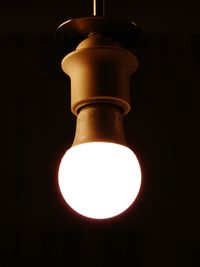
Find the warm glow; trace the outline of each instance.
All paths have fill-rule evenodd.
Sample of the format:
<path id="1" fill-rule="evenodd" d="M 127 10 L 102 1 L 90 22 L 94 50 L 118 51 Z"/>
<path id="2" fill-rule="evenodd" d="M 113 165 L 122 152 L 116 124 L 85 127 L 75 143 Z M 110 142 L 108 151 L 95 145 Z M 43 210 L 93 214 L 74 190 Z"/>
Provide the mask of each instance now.
<path id="1" fill-rule="evenodd" d="M 141 183 L 141 173 L 139 163 L 134 153 L 128 147 L 113 143 L 99 142 L 91 142 L 74 146 L 69 149 L 64 156 L 61 162 L 59 172 L 59 185 L 63 196 L 68 205 L 77 212 L 87 217 L 98 219 L 110 218 L 119 214 L 126 210 L 134 201 L 139 191 Z"/>

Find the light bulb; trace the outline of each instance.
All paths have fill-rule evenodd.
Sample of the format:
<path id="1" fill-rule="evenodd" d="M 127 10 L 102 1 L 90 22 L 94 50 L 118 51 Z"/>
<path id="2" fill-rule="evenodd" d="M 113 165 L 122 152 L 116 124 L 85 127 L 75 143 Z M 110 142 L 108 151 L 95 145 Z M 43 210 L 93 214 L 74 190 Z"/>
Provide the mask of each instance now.
<path id="1" fill-rule="evenodd" d="M 88 142 L 71 147 L 65 154 L 61 162 L 59 172 L 59 186 L 63 197 L 70 207 L 80 214 L 90 218 L 99 219 L 106 219 L 117 215 L 125 211 L 134 201 L 139 191 L 141 183 L 141 173 L 138 161 L 132 150 L 125 146 L 109 142 Z"/>
<path id="2" fill-rule="evenodd" d="M 62 24 L 57 31 L 57 36 L 59 40 L 71 50 L 71 46 L 77 45 L 76 49 L 70 53 L 66 55 L 62 61 L 62 68 L 65 73 L 70 76 L 71 84 L 71 110 L 77 117 L 76 133 L 72 147 L 67 151 L 62 160 L 60 165 L 58 179 L 60 190 L 64 199 L 75 211 L 84 216 L 96 219 L 104 219 L 113 217 L 125 211 L 134 201 L 139 191 L 141 183 L 141 173 L 138 161 L 134 153 L 126 145 L 123 126 L 123 116 L 129 112 L 130 108 L 129 79 L 130 75 L 137 69 L 138 64 L 137 57 L 128 48 L 133 45 L 138 34 L 138 30 L 136 24 L 115 18 L 94 16 L 92 17 L 70 20 Z"/>

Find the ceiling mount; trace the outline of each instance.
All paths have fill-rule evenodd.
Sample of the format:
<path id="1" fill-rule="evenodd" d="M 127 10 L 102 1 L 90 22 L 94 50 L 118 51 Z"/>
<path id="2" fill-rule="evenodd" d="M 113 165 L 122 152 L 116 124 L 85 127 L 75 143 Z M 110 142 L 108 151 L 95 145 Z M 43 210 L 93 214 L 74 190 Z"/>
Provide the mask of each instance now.
<path id="1" fill-rule="evenodd" d="M 56 38 L 58 43 L 62 45 L 67 53 L 75 50 L 79 43 L 88 37 L 92 33 L 98 33 L 105 36 L 110 37 L 114 41 L 119 43 L 122 48 L 135 52 L 137 45 L 141 35 L 141 31 L 135 23 L 128 20 L 105 16 L 94 16 L 92 17 L 88 17 L 73 19 L 67 21 L 60 25 L 56 31 Z"/>

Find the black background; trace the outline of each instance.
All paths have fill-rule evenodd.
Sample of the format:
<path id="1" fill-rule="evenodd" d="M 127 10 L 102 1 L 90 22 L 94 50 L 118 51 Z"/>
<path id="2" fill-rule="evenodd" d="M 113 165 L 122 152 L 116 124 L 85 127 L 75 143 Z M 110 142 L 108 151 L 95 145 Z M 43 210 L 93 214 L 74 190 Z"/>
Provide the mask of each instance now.
<path id="1" fill-rule="evenodd" d="M 132 110 L 124 119 L 127 141 L 138 157 L 141 164 L 143 175 L 142 189 L 134 205 L 123 215 L 108 221 L 96 221 L 83 218 L 76 214 L 64 204 L 57 186 L 57 172 L 60 160 L 73 141 L 75 126 L 75 118 L 70 111 L 70 79 L 61 71 L 60 63 L 64 55 L 63 50 L 58 47 L 54 38 L 54 31 L 63 21 L 75 17 L 84 17 L 92 14 L 92 1 L 56 1 L 50 3 L 46 1 L 26 1 L 6 2 L 0 4 L 0 34 L 1 102 L 3 119 L 1 121 L 2 142 L 1 197 L 1 266 L 59 266 L 87 266 L 162 267 L 185 267 L 200 266 L 199 257 L 199 155 L 197 126 L 199 122 L 200 54 L 200 11 L 197 2 L 161 1 L 106 1 L 106 14 L 135 20 L 143 30 L 144 37 L 139 50 L 140 67 L 131 80 L 131 92 Z"/>

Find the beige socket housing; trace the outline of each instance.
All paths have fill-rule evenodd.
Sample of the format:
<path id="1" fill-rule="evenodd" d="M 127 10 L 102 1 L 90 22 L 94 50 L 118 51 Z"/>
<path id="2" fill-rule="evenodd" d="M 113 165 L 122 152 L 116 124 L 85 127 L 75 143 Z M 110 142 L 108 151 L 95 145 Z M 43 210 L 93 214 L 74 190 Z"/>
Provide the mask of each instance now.
<path id="1" fill-rule="evenodd" d="M 65 73 L 71 77 L 71 110 L 77 117 L 76 133 L 73 145 L 89 142 L 112 142 L 124 145 L 126 145 L 122 119 L 125 114 L 129 112 L 130 108 L 129 82 L 130 76 L 137 68 L 138 64 L 136 56 L 127 50 L 123 49 L 120 45 L 109 38 L 102 35 L 94 33 L 80 43 L 76 49 L 65 57 L 62 62 L 62 68 Z"/>

